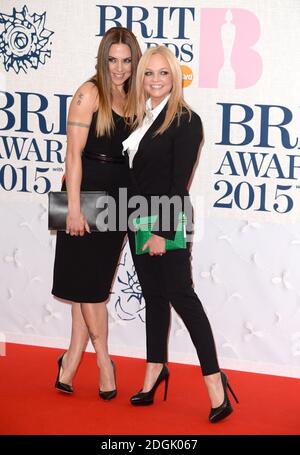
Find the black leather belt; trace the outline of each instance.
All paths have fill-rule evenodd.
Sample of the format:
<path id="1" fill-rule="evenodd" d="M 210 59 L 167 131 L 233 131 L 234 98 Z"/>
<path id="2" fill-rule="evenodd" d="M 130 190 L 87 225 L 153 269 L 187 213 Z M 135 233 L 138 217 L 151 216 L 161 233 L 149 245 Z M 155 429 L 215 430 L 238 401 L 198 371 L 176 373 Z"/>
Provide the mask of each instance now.
<path id="1" fill-rule="evenodd" d="M 84 151 L 83 156 L 89 159 L 91 159 L 99 161 L 103 163 L 125 163 L 125 157 L 123 156 L 114 157 L 103 154 L 89 152 L 85 152 Z"/>

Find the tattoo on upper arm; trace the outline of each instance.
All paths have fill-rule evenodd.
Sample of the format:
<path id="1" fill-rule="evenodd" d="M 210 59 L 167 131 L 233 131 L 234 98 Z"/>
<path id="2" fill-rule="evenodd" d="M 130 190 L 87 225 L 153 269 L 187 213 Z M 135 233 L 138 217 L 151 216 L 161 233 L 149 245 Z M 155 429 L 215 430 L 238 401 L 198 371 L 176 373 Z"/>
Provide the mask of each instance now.
<path id="1" fill-rule="evenodd" d="M 75 104 L 80 105 L 83 97 L 84 96 L 83 93 L 80 92 L 78 95 L 77 103 Z"/>
<path id="2" fill-rule="evenodd" d="M 79 122 L 71 121 L 67 121 L 67 125 L 79 126 L 80 127 L 89 128 L 90 126 L 91 125 Z"/>

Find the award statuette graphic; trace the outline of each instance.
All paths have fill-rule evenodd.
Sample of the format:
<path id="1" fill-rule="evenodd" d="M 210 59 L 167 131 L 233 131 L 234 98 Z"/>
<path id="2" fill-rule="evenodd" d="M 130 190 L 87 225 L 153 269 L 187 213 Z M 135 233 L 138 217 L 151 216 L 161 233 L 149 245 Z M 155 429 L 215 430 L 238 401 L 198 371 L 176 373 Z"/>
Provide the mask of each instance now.
<path id="1" fill-rule="evenodd" d="M 224 63 L 219 73 L 218 82 L 218 87 L 222 88 L 235 89 L 235 73 L 233 69 L 231 63 L 231 57 L 232 49 L 234 44 L 236 32 L 236 27 L 232 22 L 233 16 L 231 10 L 227 10 L 225 17 L 226 23 L 224 23 L 222 27 L 221 32 L 224 54 Z"/>

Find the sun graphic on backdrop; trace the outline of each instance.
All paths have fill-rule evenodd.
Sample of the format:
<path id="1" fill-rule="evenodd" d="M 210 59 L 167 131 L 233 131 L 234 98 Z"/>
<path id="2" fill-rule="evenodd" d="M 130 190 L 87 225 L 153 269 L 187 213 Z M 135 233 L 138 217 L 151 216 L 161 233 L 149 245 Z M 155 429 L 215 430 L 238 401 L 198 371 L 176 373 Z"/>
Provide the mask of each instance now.
<path id="1" fill-rule="evenodd" d="M 9 71 L 11 67 L 18 74 L 21 68 L 26 74 L 28 67 L 36 69 L 39 64 L 45 64 L 46 57 L 51 57 L 51 51 L 47 48 L 49 39 L 53 32 L 44 28 L 46 13 L 39 15 L 35 13 L 30 15 L 25 5 L 22 10 L 18 12 L 14 7 L 12 16 L 0 13 L 0 24 L 4 24 L 4 30 L 0 32 L 0 53 L 3 57 L 5 70 Z"/>

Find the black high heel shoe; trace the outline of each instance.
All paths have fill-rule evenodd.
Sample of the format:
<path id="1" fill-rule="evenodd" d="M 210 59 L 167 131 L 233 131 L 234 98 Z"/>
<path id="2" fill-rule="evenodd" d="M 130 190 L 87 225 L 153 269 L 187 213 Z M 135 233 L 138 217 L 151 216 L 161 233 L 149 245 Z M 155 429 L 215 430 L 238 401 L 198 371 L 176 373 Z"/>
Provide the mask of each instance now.
<path id="1" fill-rule="evenodd" d="M 110 400 L 116 397 L 117 393 L 117 389 L 116 389 L 109 391 L 101 391 L 99 388 L 99 396 L 104 400 Z M 116 370 L 115 365 L 112 359 L 111 361 L 113 369 L 115 383 L 116 385 Z"/>
<path id="2" fill-rule="evenodd" d="M 130 400 L 132 405 L 137 406 L 144 406 L 153 404 L 154 400 L 154 396 L 157 388 L 161 382 L 165 381 L 164 402 L 167 398 L 168 387 L 169 375 L 169 371 L 166 365 L 164 364 L 160 373 L 158 377 L 151 390 L 147 392 L 143 392 L 141 391 L 136 394 L 132 396 Z"/>
<path id="3" fill-rule="evenodd" d="M 60 382 L 60 378 L 62 366 L 63 358 L 66 353 L 65 351 L 61 356 L 60 355 L 57 361 L 58 363 L 58 373 L 57 378 L 55 384 L 55 388 L 59 390 L 60 391 L 70 394 L 74 393 L 73 392 L 73 388 L 71 385 Z"/>
<path id="4" fill-rule="evenodd" d="M 209 419 L 211 423 L 215 423 L 218 422 L 226 417 L 232 413 L 233 411 L 227 392 L 227 386 L 237 404 L 239 402 L 235 394 L 229 384 L 227 378 L 227 376 L 222 371 L 220 372 L 224 393 L 224 400 L 222 404 L 218 407 L 216 408 L 211 408 Z"/>

